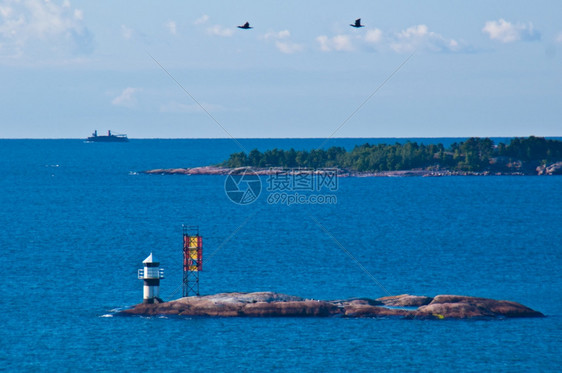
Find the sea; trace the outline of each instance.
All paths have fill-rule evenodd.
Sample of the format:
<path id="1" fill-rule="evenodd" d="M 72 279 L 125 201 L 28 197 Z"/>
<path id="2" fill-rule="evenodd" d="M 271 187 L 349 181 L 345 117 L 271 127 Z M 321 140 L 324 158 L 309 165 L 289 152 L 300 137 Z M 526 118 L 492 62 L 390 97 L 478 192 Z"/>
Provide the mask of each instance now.
<path id="1" fill-rule="evenodd" d="M 0 371 L 168 372 L 239 371 L 321 372 L 364 371 L 559 371 L 562 365 L 562 177 L 512 176 L 386 177 L 342 177 L 320 180 L 271 180 L 271 175 L 259 177 L 259 191 L 237 200 L 226 186 L 227 175 L 147 175 L 141 171 L 158 168 L 196 167 L 221 163 L 233 152 L 256 149 L 307 149 L 336 146 L 352 149 L 354 145 L 411 141 L 450 144 L 464 139 L 343 139 L 133 139 L 127 143 L 88 143 L 78 139 L 50 140 L 0 140 L 0 241 L 2 268 Z M 142 301 L 142 283 L 136 273 L 150 252 L 157 257 L 166 273 L 159 292 L 164 301 L 182 297 L 182 225 L 198 226 L 203 239 L 204 264 L 200 277 L 200 293 L 271 291 L 324 300 L 404 294 L 426 295 L 457 294 L 517 301 L 545 314 L 546 318 L 483 320 L 426 320 L 319 318 L 235 318 L 118 316 L 118 312 Z"/>

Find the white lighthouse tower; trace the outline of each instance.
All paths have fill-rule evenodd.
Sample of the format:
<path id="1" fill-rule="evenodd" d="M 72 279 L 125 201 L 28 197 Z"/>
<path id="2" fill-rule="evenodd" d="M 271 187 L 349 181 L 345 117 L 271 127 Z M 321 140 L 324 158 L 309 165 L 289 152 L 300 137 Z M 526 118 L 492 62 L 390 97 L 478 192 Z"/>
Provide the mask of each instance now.
<path id="1" fill-rule="evenodd" d="M 152 252 L 143 262 L 144 268 L 138 270 L 138 278 L 144 280 L 143 295 L 143 303 L 159 303 L 163 301 L 159 297 L 159 291 L 160 279 L 164 279 L 164 269 L 159 268 L 159 263 L 153 255 Z"/>

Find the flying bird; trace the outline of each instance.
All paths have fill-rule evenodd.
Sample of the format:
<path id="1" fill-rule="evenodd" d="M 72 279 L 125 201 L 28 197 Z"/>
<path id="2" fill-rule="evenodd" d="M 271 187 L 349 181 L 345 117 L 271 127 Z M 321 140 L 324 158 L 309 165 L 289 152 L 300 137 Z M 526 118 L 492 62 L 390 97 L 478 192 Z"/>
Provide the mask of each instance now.
<path id="1" fill-rule="evenodd" d="M 238 28 L 243 29 L 252 29 L 252 26 L 251 28 L 249 22 L 246 22 L 245 24 L 241 26 L 237 26 Z"/>
<path id="2" fill-rule="evenodd" d="M 360 19 L 356 19 L 354 24 L 350 24 L 350 26 L 357 28 L 364 27 L 364 25 L 361 25 L 361 19 L 359 18 Z"/>

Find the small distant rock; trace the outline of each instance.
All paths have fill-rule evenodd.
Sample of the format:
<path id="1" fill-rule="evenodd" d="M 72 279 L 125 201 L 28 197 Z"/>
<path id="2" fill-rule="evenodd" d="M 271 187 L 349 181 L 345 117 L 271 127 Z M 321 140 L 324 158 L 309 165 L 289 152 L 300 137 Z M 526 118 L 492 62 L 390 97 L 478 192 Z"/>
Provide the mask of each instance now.
<path id="1" fill-rule="evenodd" d="M 536 168 L 536 171 L 538 175 L 562 175 L 562 162 L 557 162 L 550 165 L 541 165 Z"/>
<path id="2" fill-rule="evenodd" d="M 545 173 L 548 175 L 562 175 L 562 162 L 558 162 L 546 167 Z"/>

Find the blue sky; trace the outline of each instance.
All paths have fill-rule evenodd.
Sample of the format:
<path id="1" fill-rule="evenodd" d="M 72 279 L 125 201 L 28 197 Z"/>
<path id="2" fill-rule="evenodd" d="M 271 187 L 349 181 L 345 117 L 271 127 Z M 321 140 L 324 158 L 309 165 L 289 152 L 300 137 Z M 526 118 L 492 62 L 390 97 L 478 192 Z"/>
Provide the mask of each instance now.
<path id="1" fill-rule="evenodd" d="M 126 133 L 133 138 L 284 137 L 432 137 L 562 135 L 562 1 L 352 1 L 241 1 L 231 2 L 171 1 L 164 4 L 145 1 L 88 2 L 84 1 L 0 0 L 0 138 L 84 138 L 95 129 Z M 211 118 L 152 60 L 151 55 L 201 104 L 220 125 Z M 360 17 L 366 28 L 354 29 L 348 25 Z M 248 31 L 235 28 L 248 20 L 254 28 Z M 381 87 L 382 83 L 407 59 L 406 63 Z"/>

